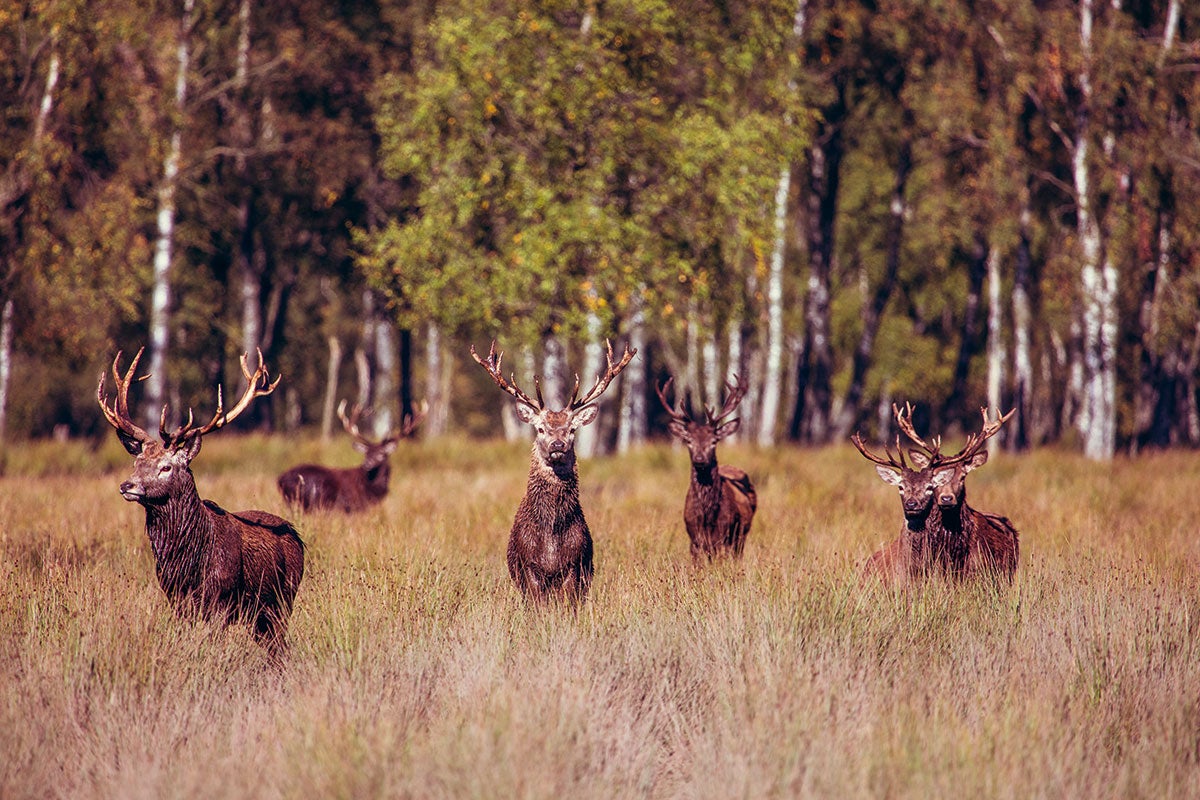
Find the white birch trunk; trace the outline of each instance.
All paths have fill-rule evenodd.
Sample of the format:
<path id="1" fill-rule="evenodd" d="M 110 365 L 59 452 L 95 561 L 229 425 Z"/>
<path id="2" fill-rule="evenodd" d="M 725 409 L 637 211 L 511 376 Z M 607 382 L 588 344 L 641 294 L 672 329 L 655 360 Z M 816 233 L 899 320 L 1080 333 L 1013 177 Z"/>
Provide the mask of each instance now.
<path id="1" fill-rule="evenodd" d="M 429 405 L 427 416 L 421 428 L 424 432 L 424 438 L 429 439 L 444 435 L 446 432 L 449 412 L 447 398 L 447 393 L 443 391 L 445 386 L 444 371 L 444 362 L 440 328 L 434 322 L 427 325 L 426 342 L 426 398 Z"/>
<path id="2" fill-rule="evenodd" d="M 176 190 L 181 156 L 183 119 L 187 94 L 190 59 L 190 36 L 194 21 L 194 0 L 184 0 L 184 11 L 176 54 L 177 66 L 174 101 L 175 118 L 164 162 L 162 180 L 158 191 L 157 232 L 153 263 L 153 283 L 150 317 L 148 378 L 146 382 L 146 402 L 143 410 L 144 428 L 154 430 L 159 421 L 159 410 L 164 403 L 166 395 L 165 367 L 169 345 L 171 290 L 170 268 L 172 260 L 176 205 Z"/>
<path id="3" fill-rule="evenodd" d="M 1003 366 L 1006 358 L 1006 350 L 1003 338 L 1002 320 L 1000 260 L 999 250 L 992 245 L 987 258 L 988 299 L 989 301 L 988 314 L 987 361 L 987 398 L 988 408 L 999 414 L 1005 413 L 1001 407 L 1002 399 Z M 989 454 L 994 456 L 999 448 L 999 437 L 992 437 L 987 444 Z"/>
<path id="4" fill-rule="evenodd" d="M 1181 6 L 1180 0 L 1169 0 L 1167 19 L 1164 27 L 1163 42 L 1159 57 L 1156 65 L 1161 69 L 1169 52 L 1172 48 L 1177 35 Z"/>
<path id="5" fill-rule="evenodd" d="M 791 177 L 790 165 L 786 165 L 780 172 L 775 199 L 775 210 L 774 241 L 768 275 L 767 298 L 768 319 L 767 350 L 757 442 L 761 446 L 772 446 L 775 442 L 781 398 L 784 343 L 783 316 L 783 273 L 786 244 L 786 228 L 787 200 Z"/>
<path id="6" fill-rule="evenodd" d="M 701 357 L 703 366 L 705 403 L 714 408 L 720 408 L 721 403 L 722 375 L 720 370 L 717 338 L 715 332 L 711 331 L 705 334 L 701 350 Z"/>
<path id="7" fill-rule="evenodd" d="M 729 321 L 727 333 L 727 361 L 724 376 L 725 382 L 736 385 L 741 374 L 741 366 L 743 343 L 741 321 L 735 318 Z M 732 443 L 741 442 L 745 432 L 740 425 L 738 430 L 727 439 Z M 749 429 L 749 422 L 744 426 Z M 740 415 L 744 420 L 744 415 Z"/>
<path id="8" fill-rule="evenodd" d="M 375 333 L 375 374 L 374 378 L 372 406 L 373 411 L 371 423 L 374 435 L 380 439 L 386 437 L 395 429 L 400 428 L 397 409 L 399 400 L 398 387 L 398 334 L 395 325 L 384 319 L 377 319 Z"/>
<path id="9" fill-rule="evenodd" d="M 587 341 L 585 347 L 583 366 L 580 375 L 585 388 L 590 386 L 595 377 L 602 372 L 604 363 L 604 350 L 600 341 L 600 330 L 601 326 L 599 318 L 595 313 L 589 311 L 587 318 Z M 576 453 L 583 458 L 591 458 L 598 454 L 599 450 L 601 423 L 597 420 L 591 424 L 578 429 L 576 437 Z M 602 408 L 605 404 L 602 397 L 600 404 Z"/>
<path id="10" fill-rule="evenodd" d="M 635 446 L 643 443 L 647 435 L 648 419 L 646 398 L 645 335 L 645 314 L 640 289 L 634 301 L 628 329 L 630 348 L 637 350 L 639 354 L 624 373 L 621 388 L 621 403 L 618 428 L 617 449 L 619 453 L 627 453 Z"/>
<path id="11" fill-rule="evenodd" d="M 1085 455 L 1092 460 L 1111 460 L 1115 450 L 1115 424 L 1116 268 L 1103 252 L 1102 234 L 1090 202 L 1089 135 L 1092 92 L 1090 69 L 1092 54 L 1092 0 L 1083 0 L 1080 9 L 1080 29 L 1083 64 L 1079 77 L 1081 96 L 1072 156 L 1073 176 L 1077 198 L 1077 231 L 1081 248 L 1082 347 L 1083 351 L 1083 397 L 1077 424 L 1082 437 Z"/>
<path id="12" fill-rule="evenodd" d="M 541 383 L 543 398 L 547 405 L 559 408 L 564 407 L 568 399 L 566 395 L 566 388 L 567 382 L 564 346 L 557 336 L 546 336 L 543 345 L 543 371 Z"/>
<path id="13" fill-rule="evenodd" d="M 0 310 L 0 442 L 5 441 L 7 428 L 7 411 L 9 399 L 13 346 L 13 324 L 14 302 L 11 297 L 5 299 L 3 306 Z"/>
<path id="14" fill-rule="evenodd" d="M 338 382 L 342 353 L 341 339 L 331 334 L 328 338 L 329 356 L 327 366 L 325 395 L 323 401 L 321 421 L 321 438 L 328 440 L 331 436 L 333 429 L 333 421 L 337 402 Z"/>

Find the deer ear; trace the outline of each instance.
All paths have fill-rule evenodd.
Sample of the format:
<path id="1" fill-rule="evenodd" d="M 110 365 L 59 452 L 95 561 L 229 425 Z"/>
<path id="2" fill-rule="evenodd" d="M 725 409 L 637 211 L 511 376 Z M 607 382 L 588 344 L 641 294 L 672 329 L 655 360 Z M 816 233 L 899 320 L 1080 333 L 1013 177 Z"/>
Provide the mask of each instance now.
<path id="1" fill-rule="evenodd" d="M 187 463 L 191 462 L 199 452 L 201 448 L 202 436 L 192 436 L 187 441 L 181 450 Z"/>
<path id="2" fill-rule="evenodd" d="M 139 439 L 126 433 L 118 428 L 116 432 L 122 445 L 130 455 L 137 456 L 142 452 L 143 446 L 143 442 Z"/>
<path id="3" fill-rule="evenodd" d="M 901 483 L 901 477 L 898 472 L 888 467 L 881 465 L 877 465 L 876 468 L 878 474 L 883 481 L 894 486 L 899 486 Z"/>
<path id="4" fill-rule="evenodd" d="M 925 453 L 915 449 L 908 450 L 911 461 L 920 469 L 925 469 L 930 463 L 930 457 Z"/>
<path id="5" fill-rule="evenodd" d="M 352 444 L 353 448 L 358 452 L 363 454 L 367 453 L 369 449 L 368 445 L 362 442 L 355 440 Z"/>
<path id="6" fill-rule="evenodd" d="M 529 406 L 519 402 L 516 405 L 516 413 L 518 418 L 522 421 L 528 424 L 534 424 L 535 421 L 538 415 L 536 411 Z"/>
<path id="7" fill-rule="evenodd" d="M 572 428 L 578 428 L 588 424 L 595 420 L 598 413 L 598 406 L 592 405 L 588 405 L 578 410 L 572 419 Z"/>
<path id="8" fill-rule="evenodd" d="M 735 418 L 719 426 L 715 431 L 715 435 L 718 440 L 722 439 L 736 432 L 740 426 L 740 419 Z"/>
<path id="9" fill-rule="evenodd" d="M 674 420 L 668 423 L 668 428 L 674 436 L 687 443 L 690 439 L 687 427 L 681 422 Z"/>
<path id="10" fill-rule="evenodd" d="M 964 469 L 966 472 L 970 472 L 979 467 L 983 466 L 988 460 L 988 450 L 983 450 L 964 464 Z"/>

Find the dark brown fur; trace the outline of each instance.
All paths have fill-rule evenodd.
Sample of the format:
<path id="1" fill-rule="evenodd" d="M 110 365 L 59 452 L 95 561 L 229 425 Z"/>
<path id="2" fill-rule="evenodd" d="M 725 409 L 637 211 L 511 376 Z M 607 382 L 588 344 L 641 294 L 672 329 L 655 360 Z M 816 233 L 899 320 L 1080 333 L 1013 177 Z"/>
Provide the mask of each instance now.
<path id="1" fill-rule="evenodd" d="M 689 487 L 685 498 L 684 519 L 693 559 L 710 559 L 722 555 L 741 556 L 757 505 L 757 498 L 749 476 L 740 468 L 717 465 L 716 443 L 737 431 L 740 423 L 736 418 L 722 422 L 736 407 L 748 387 L 744 381 L 727 385 L 727 393 L 722 410 L 718 413 L 706 408 L 703 419 L 693 413 L 688 403 L 675 407 L 666 399 L 672 379 L 664 387 L 656 387 L 661 401 L 671 417 L 669 429 L 688 449 L 692 466 Z"/>
<path id="2" fill-rule="evenodd" d="M 877 464 L 877 472 L 884 481 L 899 488 L 905 520 L 899 537 L 870 557 L 863 568 L 864 577 L 877 577 L 894 584 L 905 584 L 936 573 L 957 580 L 978 577 L 1001 578 L 1011 583 L 1017 567 L 1019 552 L 1018 533 L 1007 518 L 977 512 L 965 503 L 965 475 L 986 463 L 988 456 L 983 444 L 996 433 L 1011 414 L 990 423 L 984 410 L 984 426 L 980 433 L 969 435 L 967 445 L 956 456 L 946 457 L 940 453 L 940 438 L 929 445 L 916 434 L 911 425 L 911 406 L 902 411 L 894 407 L 899 427 L 920 449 L 910 450 L 907 462 L 897 440 L 895 456 L 888 448 L 886 460 L 870 452 L 856 434 L 852 439 L 862 454 Z"/>
<path id="3" fill-rule="evenodd" d="M 510 576 L 525 597 L 536 601 L 557 600 L 579 603 L 586 598 L 593 575 L 593 548 L 592 539 L 580 504 L 576 456 L 574 449 L 577 429 L 595 420 L 599 409 L 594 403 L 637 353 L 627 347 L 619 362 L 614 362 L 611 345 L 607 347 L 607 369 L 581 398 L 578 377 L 567 407 L 559 411 L 547 408 L 536 380 L 536 401 L 504 377 L 501 367 L 502 354 L 497 353 L 493 342 L 486 360 L 479 357 L 472 346 L 471 355 L 499 387 L 517 400 L 515 408 L 518 417 L 536 430 L 527 489 L 514 518 L 507 549 L 507 565 Z"/>
<path id="4" fill-rule="evenodd" d="M 358 425 L 361 409 L 356 406 L 350 415 L 346 416 L 344 400 L 339 406 L 338 413 L 346 430 L 354 440 L 354 447 L 365 456 L 363 462 L 358 468 L 334 468 L 311 464 L 296 466 L 281 474 L 276 482 L 285 501 L 304 510 L 333 509 L 349 513 L 363 510 L 381 502 L 388 495 L 390 479 L 390 457 L 401 439 L 412 437 L 424 414 L 407 416 L 402 426 L 379 441 L 367 437 L 360 433 Z"/>
<path id="5" fill-rule="evenodd" d="M 220 427 L 241 412 L 253 397 L 269 393 L 275 385 L 259 386 L 266 378 L 265 368 L 248 377 L 248 392 L 236 408 L 224 416 L 220 403 L 212 422 L 200 429 L 185 425 L 172 434 L 163 429 L 160 442 L 135 425 L 129 417 L 126 394 L 139 358 L 135 358 L 123 380 L 117 370 L 120 355 L 112 368 L 118 389 L 117 402 L 109 409 L 104 392 L 103 374 L 97 396 L 108 420 L 117 428 L 118 438 L 135 459 L 133 473 L 119 488 L 126 501 L 137 502 L 145 509 L 147 535 L 151 545 L 159 584 L 178 615 L 195 614 L 223 625 L 247 624 L 256 640 L 278 661 L 286 651 L 286 626 L 304 570 L 304 545 L 289 521 L 263 511 L 227 512 L 211 501 L 201 500 L 189 465 L 199 451 L 203 434 Z"/>
<path id="6" fill-rule="evenodd" d="M 580 503 L 577 471 L 573 448 L 574 431 L 570 431 L 571 445 L 566 464 L 549 464 L 535 441 L 526 492 L 516 512 L 507 548 L 507 563 L 509 574 L 522 593 L 534 599 L 560 599 L 577 602 L 586 598 L 593 575 L 593 542 Z"/>
<path id="7" fill-rule="evenodd" d="M 388 495 L 390 477 L 390 466 L 388 455 L 395 446 L 394 441 L 389 450 L 376 454 L 368 451 L 361 466 L 349 468 L 333 468 L 310 464 L 293 467 L 279 476 L 277 484 L 284 500 L 305 510 L 333 509 L 345 512 L 361 511 L 380 502 Z"/>

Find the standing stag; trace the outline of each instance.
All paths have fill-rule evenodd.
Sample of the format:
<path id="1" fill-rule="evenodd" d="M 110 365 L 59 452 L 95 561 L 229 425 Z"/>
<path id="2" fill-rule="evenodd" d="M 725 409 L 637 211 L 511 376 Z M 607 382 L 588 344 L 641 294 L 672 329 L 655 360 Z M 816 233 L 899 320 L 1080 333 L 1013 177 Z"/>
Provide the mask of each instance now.
<path id="1" fill-rule="evenodd" d="M 674 378 L 669 378 L 664 386 L 655 386 L 659 398 L 670 417 L 669 430 L 689 449 L 692 465 L 690 482 L 685 500 L 684 517 L 693 559 L 729 554 L 740 558 L 757 506 L 756 494 L 748 475 L 738 467 L 718 466 L 715 446 L 722 439 L 734 433 L 739 427 L 739 419 L 725 420 L 736 408 L 748 390 L 748 384 L 744 378 L 726 384 L 726 394 L 721 410 L 716 413 L 705 405 L 703 420 L 698 420 L 686 398 L 674 407 L 666 397 Z"/>
<path id="2" fill-rule="evenodd" d="M 142 353 L 140 349 L 123 377 L 119 372 L 120 352 L 113 361 L 112 371 L 118 394 L 110 407 L 105 390 L 106 376 L 102 371 L 97 391 L 98 402 L 125 449 L 135 457 L 133 474 L 119 486 L 123 499 L 143 505 L 146 516 L 146 530 L 154 556 L 158 581 L 178 615 L 193 614 L 227 625 L 234 623 L 248 624 L 254 637 L 277 662 L 286 651 L 286 627 L 304 567 L 304 546 L 296 530 L 285 519 L 258 510 L 230 513 L 198 495 L 190 464 L 200 450 L 202 437 L 238 417 L 254 398 L 271 394 L 280 379 L 271 382 L 259 351 L 259 367 L 251 374 L 243 354 L 240 362 L 248 387 L 237 404 L 226 413 L 219 385 L 216 412 L 207 424 L 195 428 L 190 410 L 187 421 L 172 432 L 167 431 L 165 405 L 160 420 L 159 441 L 133 422 L 128 409 L 128 391 Z"/>
<path id="3" fill-rule="evenodd" d="M 401 439 L 412 437 L 424 414 L 406 416 L 401 427 L 377 442 L 363 435 L 357 426 L 363 410 L 357 404 L 346 416 L 344 399 L 336 410 L 343 426 L 353 439 L 355 449 L 364 454 L 363 464 L 355 468 L 332 468 L 310 464 L 293 467 L 279 476 L 277 483 L 283 498 L 290 504 L 299 506 L 305 510 L 330 509 L 351 512 L 362 510 L 380 502 L 388 493 L 390 477 L 390 456 Z"/>
<path id="4" fill-rule="evenodd" d="M 884 481 L 899 488 L 905 520 L 899 538 L 871 556 L 863 572 L 900 585 L 936 571 L 957 578 L 980 575 L 1002 576 L 1011 582 L 1018 560 L 1018 535 L 1008 519 L 975 511 L 965 504 L 965 476 L 988 460 L 985 444 L 1015 412 L 989 422 L 985 408 L 981 432 L 969 435 L 963 450 L 953 456 L 942 456 L 940 436 L 930 444 L 917 435 L 911 424 L 911 404 L 903 410 L 893 406 L 899 429 L 918 447 L 909 450 L 909 464 L 897 435 L 894 454 L 885 444 L 885 457 L 878 456 L 866 447 L 857 433 L 851 439 L 861 454 L 877 465 L 877 472 Z"/>
<path id="5" fill-rule="evenodd" d="M 614 364 L 612 345 L 607 343 L 607 369 L 581 398 L 578 375 L 568 405 L 562 410 L 548 409 L 542 397 L 539 379 L 534 379 L 536 402 L 517 387 L 514 378 L 505 379 L 501 370 L 502 353 L 497 353 L 493 341 L 486 361 L 480 358 L 472 345 L 470 353 L 500 388 L 515 398 L 517 416 L 536 430 L 526 492 L 516 512 L 507 548 L 507 563 L 510 576 L 525 596 L 536 600 L 559 599 L 575 602 L 585 600 L 593 574 L 592 540 L 579 500 L 579 489 L 574 443 L 577 429 L 595 420 L 599 408 L 594 404 L 613 380 L 629 363 L 637 351 L 626 346 L 622 358 Z"/>

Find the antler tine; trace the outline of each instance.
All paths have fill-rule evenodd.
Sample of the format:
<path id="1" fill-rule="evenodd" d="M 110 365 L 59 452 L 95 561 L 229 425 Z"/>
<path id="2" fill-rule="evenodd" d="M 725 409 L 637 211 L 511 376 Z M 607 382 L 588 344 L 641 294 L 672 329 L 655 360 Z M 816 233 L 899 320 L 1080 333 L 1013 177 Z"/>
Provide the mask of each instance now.
<path id="1" fill-rule="evenodd" d="M 272 394 L 283 376 L 277 376 L 272 383 L 260 349 L 257 349 L 258 366 L 252 374 L 248 367 L 246 354 L 242 354 L 240 361 L 241 368 L 247 383 L 247 389 L 235 405 L 226 412 L 223 403 L 223 388 L 218 384 L 216 411 L 208 423 L 199 428 L 193 428 L 193 415 L 189 408 L 188 420 L 174 432 L 169 434 L 163 429 L 159 430 L 168 446 L 180 446 L 186 441 L 201 437 L 224 426 L 239 417 L 255 398 Z M 162 421 L 165 422 L 166 408 L 164 407 Z"/>
<path id="2" fill-rule="evenodd" d="M 339 403 L 337 410 L 337 414 L 343 425 L 343 427 L 350 436 L 356 441 L 366 445 L 374 444 L 374 442 L 366 437 L 360 432 L 358 424 L 364 411 L 362 407 L 356 403 L 351 407 L 349 417 L 346 413 L 347 400 L 343 399 Z"/>
<path id="3" fill-rule="evenodd" d="M 689 422 L 691 417 L 683 410 L 681 406 L 673 406 L 666 398 L 666 394 L 670 389 L 674 381 L 674 377 L 670 376 L 665 383 L 660 385 L 656 383 L 655 388 L 657 394 L 664 408 L 672 419 L 681 422 Z"/>
<path id="4" fill-rule="evenodd" d="M 470 353 L 472 357 L 491 377 L 500 388 L 512 396 L 518 401 L 540 412 L 544 407 L 539 381 L 535 378 L 535 391 L 537 395 L 536 402 L 516 386 L 515 376 L 512 376 L 511 383 L 504 378 L 501 367 L 503 352 L 496 353 L 496 340 L 492 340 L 487 360 L 485 361 L 479 357 L 473 344 L 470 348 Z"/>
<path id="5" fill-rule="evenodd" d="M 423 401 L 420 408 L 414 413 L 409 414 L 404 416 L 400 429 L 392 434 L 397 438 L 408 438 L 412 436 L 417 428 L 426 417 L 428 410 L 428 401 Z"/>
<path id="6" fill-rule="evenodd" d="M 913 408 L 910 402 L 906 402 L 903 411 L 893 402 L 892 409 L 899 428 L 910 440 L 922 448 L 929 457 L 932 462 L 940 460 L 941 436 L 934 438 L 932 446 L 924 440 L 915 432 L 911 421 Z M 899 440 L 896 446 L 899 450 Z"/>
<path id="7" fill-rule="evenodd" d="M 997 420 L 989 421 L 987 407 L 982 407 L 981 412 L 983 423 L 981 430 L 977 433 L 969 434 L 962 450 L 954 456 L 942 460 L 942 464 L 956 464 L 964 462 L 976 456 L 988 440 L 994 436 L 1011 417 L 1015 414 L 1016 408 L 1011 409 L 1007 414 L 1001 415 L 997 408 Z"/>
<path id="8" fill-rule="evenodd" d="M 857 432 L 851 436 L 851 441 L 863 456 L 874 463 L 887 467 L 895 469 L 905 469 L 902 453 L 900 463 L 896 460 L 887 444 L 885 443 L 885 452 L 887 456 L 886 460 L 869 449 L 863 441 L 860 434 Z"/>
<path id="9" fill-rule="evenodd" d="M 123 376 L 119 370 L 119 363 L 123 352 L 118 352 L 112 364 L 112 371 L 117 392 L 110 408 L 105 387 L 107 373 L 101 372 L 97 389 L 97 399 L 105 417 L 112 426 L 126 434 L 142 441 L 150 441 L 152 437 L 143 429 L 133 422 L 128 410 L 128 389 L 145 348 L 140 348 Z"/>
<path id="10" fill-rule="evenodd" d="M 748 391 L 749 384 L 744 376 L 734 375 L 734 382 L 726 381 L 725 386 L 727 393 L 721 411 L 715 415 L 706 407 L 706 413 L 711 423 L 715 423 L 732 413 Z"/>
<path id="11" fill-rule="evenodd" d="M 619 361 L 614 365 L 614 355 L 610 340 L 606 340 L 606 350 L 607 368 L 604 374 L 597 377 L 596 381 L 584 397 L 578 399 L 573 395 L 568 407 L 571 410 L 575 410 L 594 402 L 607 388 L 611 382 L 628 364 L 637 353 L 636 349 L 631 350 L 626 342 L 623 355 Z"/>

